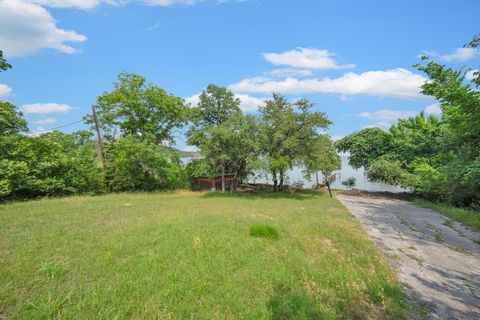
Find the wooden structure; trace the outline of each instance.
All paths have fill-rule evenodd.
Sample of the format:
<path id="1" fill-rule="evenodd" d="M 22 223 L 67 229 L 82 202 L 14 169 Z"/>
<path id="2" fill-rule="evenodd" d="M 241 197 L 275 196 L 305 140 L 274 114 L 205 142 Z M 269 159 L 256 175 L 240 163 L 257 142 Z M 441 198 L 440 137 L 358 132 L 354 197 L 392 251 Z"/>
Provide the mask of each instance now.
<path id="1" fill-rule="evenodd" d="M 216 177 L 197 177 L 197 186 L 199 190 L 205 190 L 212 191 L 217 190 L 221 191 L 222 187 L 222 178 L 223 177 L 220 176 Z M 229 190 L 233 183 L 233 185 L 234 189 L 238 184 L 238 179 L 235 179 L 235 175 L 231 174 L 228 174 L 224 176 L 225 184 L 225 190 Z"/>

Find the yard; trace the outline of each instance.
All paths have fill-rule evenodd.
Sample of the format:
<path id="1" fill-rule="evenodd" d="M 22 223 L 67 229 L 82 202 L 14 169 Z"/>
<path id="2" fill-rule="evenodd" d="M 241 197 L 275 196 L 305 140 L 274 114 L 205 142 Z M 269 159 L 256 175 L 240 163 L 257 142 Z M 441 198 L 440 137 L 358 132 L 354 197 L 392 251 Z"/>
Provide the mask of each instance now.
<path id="1" fill-rule="evenodd" d="M 337 201 L 320 192 L 255 196 L 178 192 L 174 193 L 150 193 L 114 194 L 98 197 L 78 197 L 11 203 L 0 206 L 0 319 L 80 318 L 84 319 L 141 318 L 176 319 L 264 319 L 409 318 L 409 307 L 391 269 L 364 232 L 358 221 Z"/>

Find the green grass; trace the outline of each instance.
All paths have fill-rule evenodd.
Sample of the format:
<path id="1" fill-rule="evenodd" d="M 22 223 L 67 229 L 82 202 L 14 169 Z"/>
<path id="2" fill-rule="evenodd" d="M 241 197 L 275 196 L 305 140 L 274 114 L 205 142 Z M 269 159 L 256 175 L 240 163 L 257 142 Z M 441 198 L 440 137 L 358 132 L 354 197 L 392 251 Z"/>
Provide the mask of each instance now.
<path id="1" fill-rule="evenodd" d="M 473 230 L 480 231 L 480 213 L 479 211 L 462 208 L 454 207 L 439 203 L 435 203 L 419 199 L 413 200 L 413 203 L 421 207 L 430 208 L 435 210 L 450 218 L 459 222 L 473 229 Z"/>
<path id="2" fill-rule="evenodd" d="M 261 237 L 269 239 L 277 239 L 278 237 L 278 233 L 276 229 L 268 225 L 261 224 L 257 224 L 250 227 L 250 235 L 254 237 Z"/>
<path id="3" fill-rule="evenodd" d="M 179 192 L 180 193 L 120 194 L 97 197 L 77 197 L 13 203 L 0 206 L 0 319 L 15 319 L 326 319 L 400 319 L 409 317 L 409 307 L 391 269 L 356 220 L 338 201 L 320 193 L 309 193 L 254 196 L 232 196 Z M 275 240 L 250 236 L 250 228 L 257 225 L 267 225 L 277 230 L 279 237 Z"/>

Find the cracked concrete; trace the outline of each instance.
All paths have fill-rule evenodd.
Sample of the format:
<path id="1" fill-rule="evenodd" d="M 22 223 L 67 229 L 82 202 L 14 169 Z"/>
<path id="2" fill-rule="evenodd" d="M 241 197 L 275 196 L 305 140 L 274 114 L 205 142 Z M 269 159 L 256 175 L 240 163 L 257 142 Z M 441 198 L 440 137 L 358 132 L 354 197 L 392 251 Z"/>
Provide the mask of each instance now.
<path id="1" fill-rule="evenodd" d="M 472 231 L 461 224 L 453 221 L 433 210 L 424 208 L 419 208 L 405 201 L 379 197 L 339 195 L 338 199 L 360 220 L 371 237 L 383 250 L 396 272 L 399 280 L 413 299 L 425 306 L 428 310 L 427 319 L 480 319 L 480 245 L 476 241 L 480 240 L 480 233 Z"/>

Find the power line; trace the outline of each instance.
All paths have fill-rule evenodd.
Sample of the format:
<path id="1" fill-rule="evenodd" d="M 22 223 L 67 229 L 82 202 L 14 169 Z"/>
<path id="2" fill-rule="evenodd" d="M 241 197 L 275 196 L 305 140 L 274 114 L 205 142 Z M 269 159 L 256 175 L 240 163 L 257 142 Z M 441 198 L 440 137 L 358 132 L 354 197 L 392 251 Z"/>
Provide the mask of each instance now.
<path id="1" fill-rule="evenodd" d="M 38 131 L 34 131 L 31 133 L 36 134 L 49 132 L 51 131 L 62 128 L 75 124 L 82 122 L 84 122 L 84 120 L 80 120 L 78 121 L 74 121 L 76 122 L 69 123 L 52 128 L 47 129 Z"/>

